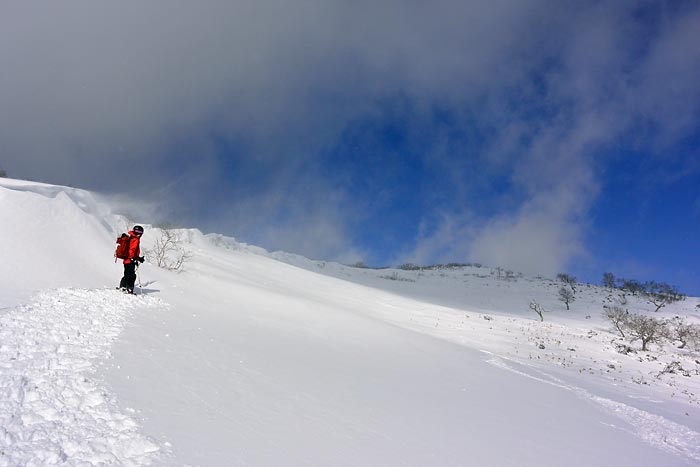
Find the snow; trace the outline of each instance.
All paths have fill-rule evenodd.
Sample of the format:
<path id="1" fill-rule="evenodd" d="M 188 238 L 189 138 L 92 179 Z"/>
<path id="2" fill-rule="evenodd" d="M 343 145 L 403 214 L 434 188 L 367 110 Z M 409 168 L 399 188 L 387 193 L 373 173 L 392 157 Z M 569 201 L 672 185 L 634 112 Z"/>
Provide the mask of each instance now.
<path id="1" fill-rule="evenodd" d="M 106 357 L 112 342 L 120 333 L 128 313 L 139 307 L 158 306 L 158 298 L 145 298 L 137 303 L 113 290 L 91 290 L 53 289 L 39 294 L 29 304 L 7 311 L 0 316 L 0 366 L 2 370 L 0 381 L 0 416 L 2 423 L 0 430 L 0 465 L 86 465 L 143 465 L 159 447 L 139 433 L 137 423 L 121 412 L 108 390 L 95 379 L 93 362 Z"/>
<path id="2" fill-rule="evenodd" d="M 126 296 L 112 289 L 121 277 L 121 265 L 112 262 L 114 239 L 129 223 L 110 212 L 109 203 L 81 190 L 22 181 L 0 179 L 0 213 L 14 228 L 0 231 L 0 395 L 0 465 L 421 466 L 700 465 L 700 356 L 688 350 L 654 346 L 651 352 L 619 354 L 614 346 L 619 341 L 601 316 L 602 305 L 618 297 L 604 288 L 582 285 L 569 313 L 557 298 L 558 282 L 521 276 L 504 280 L 495 269 L 480 267 L 419 271 L 357 269 L 249 246 L 227 237 L 186 229 L 178 231 L 191 258 L 179 274 L 145 263 L 140 270 L 141 296 Z M 696 318 L 696 297 L 660 310 L 655 316 Z M 542 323 L 527 307 L 534 298 L 548 310 Z M 147 228 L 143 240 L 146 250 L 158 237 L 158 230 L 137 218 Z M 629 311 L 654 313 L 649 304 L 632 297 Z M 676 361 L 690 376 L 663 370 Z"/>

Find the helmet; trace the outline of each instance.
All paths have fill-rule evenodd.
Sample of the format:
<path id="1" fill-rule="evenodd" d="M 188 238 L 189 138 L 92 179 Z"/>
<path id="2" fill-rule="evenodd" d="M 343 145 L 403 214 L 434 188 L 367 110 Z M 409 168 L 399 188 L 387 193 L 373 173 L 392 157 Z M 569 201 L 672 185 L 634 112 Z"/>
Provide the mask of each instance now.
<path id="1" fill-rule="evenodd" d="M 144 230 L 142 226 L 138 225 L 135 225 L 132 230 L 134 233 L 135 234 L 139 235 L 139 236 L 143 234 Z"/>

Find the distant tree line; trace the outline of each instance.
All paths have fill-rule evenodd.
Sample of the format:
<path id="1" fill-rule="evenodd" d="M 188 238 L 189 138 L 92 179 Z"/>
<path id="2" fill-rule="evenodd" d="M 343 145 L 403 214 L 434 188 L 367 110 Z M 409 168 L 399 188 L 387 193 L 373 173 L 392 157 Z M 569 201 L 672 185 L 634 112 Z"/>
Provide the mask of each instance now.
<path id="1" fill-rule="evenodd" d="M 405 263 L 398 266 L 397 268 L 402 270 L 413 271 L 433 270 L 450 269 L 459 269 L 467 267 L 472 267 L 481 268 L 483 264 L 477 263 L 459 263 L 454 262 L 450 263 L 442 264 L 441 263 L 430 265 L 418 265 L 411 263 Z"/>
<path id="2" fill-rule="evenodd" d="M 362 261 L 358 261 L 358 262 L 350 264 L 345 265 L 352 268 L 369 269 L 373 269 L 377 270 L 382 269 L 386 269 L 388 268 L 384 266 L 378 267 L 373 267 L 366 264 Z"/>
<path id="3" fill-rule="evenodd" d="M 656 307 L 655 312 L 668 304 L 679 301 L 685 300 L 686 295 L 680 292 L 677 287 L 661 282 L 652 281 L 642 282 L 632 279 L 627 279 L 619 277 L 616 278 L 612 272 L 604 272 L 602 282 L 604 286 L 612 290 L 619 290 L 637 296 L 645 297 L 648 302 Z"/>
<path id="4" fill-rule="evenodd" d="M 460 269 L 468 267 L 480 268 L 485 267 L 480 263 L 462 263 L 452 262 L 450 263 L 440 263 L 428 265 L 420 265 L 412 263 L 406 263 L 396 266 L 396 269 L 408 271 L 432 271 L 430 270 Z M 356 268 L 377 270 L 388 269 L 392 266 L 370 266 L 359 260 L 358 262 L 350 264 L 346 264 L 346 266 Z"/>

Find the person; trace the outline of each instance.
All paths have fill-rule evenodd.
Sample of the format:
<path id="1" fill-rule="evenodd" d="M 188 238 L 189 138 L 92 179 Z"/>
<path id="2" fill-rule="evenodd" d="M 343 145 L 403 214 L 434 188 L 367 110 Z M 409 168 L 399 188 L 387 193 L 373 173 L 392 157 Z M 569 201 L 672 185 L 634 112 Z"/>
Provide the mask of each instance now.
<path id="1" fill-rule="evenodd" d="M 140 239 L 144 232 L 143 226 L 135 225 L 132 230 L 128 232 L 129 238 L 128 258 L 123 260 L 124 270 L 124 275 L 121 280 L 119 288 L 126 293 L 133 294 L 136 280 L 136 270 L 139 263 L 144 263 L 144 257 L 140 256 Z"/>

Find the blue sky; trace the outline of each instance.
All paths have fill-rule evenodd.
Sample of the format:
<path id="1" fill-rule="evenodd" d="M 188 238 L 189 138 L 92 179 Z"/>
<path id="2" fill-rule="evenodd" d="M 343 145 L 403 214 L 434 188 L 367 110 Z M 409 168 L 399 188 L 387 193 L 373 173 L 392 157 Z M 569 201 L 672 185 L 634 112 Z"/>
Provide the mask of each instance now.
<path id="1" fill-rule="evenodd" d="M 282 1 L 124 2 L 110 6 L 82 0 L 59 5 L 7 4 L 0 19 L 0 142 L 0 166 L 12 176 L 83 187 L 105 193 L 129 196 L 123 207 L 144 222 L 169 222 L 222 233 L 271 249 L 282 249 L 315 258 L 381 265 L 405 263 L 480 262 L 548 276 L 565 270 L 589 281 L 598 281 L 604 271 L 637 279 L 666 281 L 700 295 L 698 239 L 700 220 L 700 5 L 692 1 L 591 2 L 524 0 L 406 2 L 394 0 L 344 2 L 331 0 Z"/>

